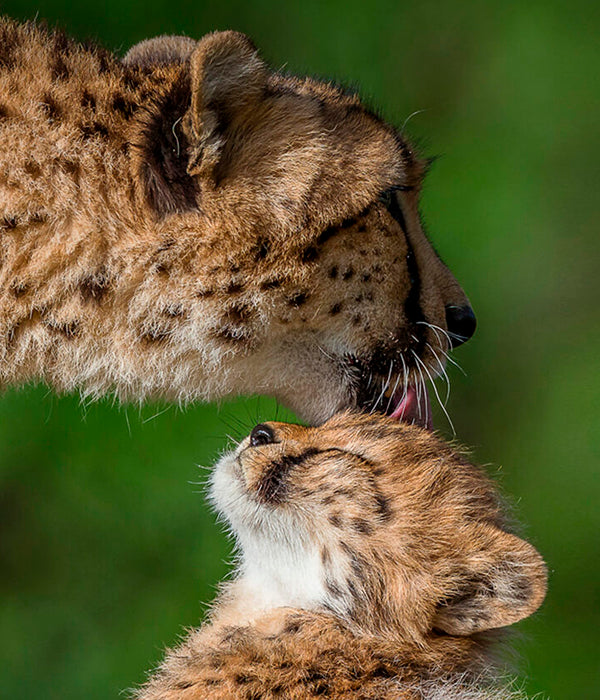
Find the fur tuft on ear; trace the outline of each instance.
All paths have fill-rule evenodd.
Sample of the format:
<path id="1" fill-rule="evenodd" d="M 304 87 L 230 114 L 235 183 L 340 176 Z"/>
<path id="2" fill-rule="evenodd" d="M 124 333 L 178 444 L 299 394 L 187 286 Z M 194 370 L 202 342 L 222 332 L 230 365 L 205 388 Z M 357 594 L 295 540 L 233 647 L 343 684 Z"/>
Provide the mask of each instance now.
<path id="1" fill-rule="evenodd" d="M 224 31 L 210 34 L 201 39 L 191 58 L 191 120 L 192 134 L 197 143 L 191 150 L 188 171 L 190 175 L 210 175 L 218 162 L 223 144 L 223 134 L 229 125 L 241 117 L 259 101 L 265 89 L 268 72 L 268 68 L 259 56 L 256 48 L 249 38 L 235 31 Z"/>
<path id="2" fill-rule="evenodd" d="M 467 554 L 467 558 L 462 567 L 452 575 L 454 593 L 446 598 L 438 607 L 432 626 L 449 634 L 462 636 L 508 626 L 534 613 L 542 603 L 546 593 L 547 571 L 544 561 L 535 548 L 520 538 L 491 526 L 479 526 L 469 539 L 474 546 Z"/>
<path id="3" fill-rule="evenodd" d="M 165 35 L 141 41 L 130 48 L 121 61 L 126 67 L 138 67 L 144 69 L 150 69 L 156 66 L 160 66 L 181 63 L 185 62 L 192 53 L 197 45 L 197 41 L 185 36 Z"/>

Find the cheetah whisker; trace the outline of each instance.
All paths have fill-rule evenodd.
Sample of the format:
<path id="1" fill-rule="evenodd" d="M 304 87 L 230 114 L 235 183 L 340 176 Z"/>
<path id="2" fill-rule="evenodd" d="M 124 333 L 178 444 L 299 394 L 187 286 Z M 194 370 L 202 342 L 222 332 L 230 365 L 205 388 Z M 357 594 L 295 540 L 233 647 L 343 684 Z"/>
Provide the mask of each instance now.
<path id="1" fill-rule="evenodd" d="M 388 413 L 396 391 L 401 378 L 400 375 L 398 375 L 392 391 L 390 394 L 386 408 L 386 413 Z"/>
<path id="2" fill-rule="evenodd" d="M 452 344 L 452 340 L 449 334 L 446 330 L 435 324 L 430 323 L 426 321 L 416 321 L 417 325 L 424 325 L 434 331 L 438 337 L 438 341 L 440 332 L 447 340 L 448 345 L 450 348 Z"/>
<path id="3" fill-rule="evenodd" d="M 160 410 L 149 417 L 145 419 L 142 420 L 142 424 L 145 424 L 153 420 L 162 415 L 168 411 L 173 406 L 169 405 L 164 408 L 165 409 Z"/>
<path id="4" fill-rule="evenodd" d="M 400 130 L 400 133 L 404 133 L 404 130 L 410 120 L 414 117 L 422 113 L 429 111 L 426 107 L 425 109 L 416 110 L 411 113 L 405 120 Z"/>
<path id="5" fill-rule="evenodd" d="M 320 352 L 333 362 L 335 361 L 335 358 L 333 357 L 325 351 L 325 349 L 320 345 L 318 345 L 318 348 Z"/>
<path id="6" fill-rule="evenodd" d="M 380 394 L 377 400 L 373 406 L 370 412 L 371 414 L 376 410 L 378 405 L 385 395 L 390 386 L 393 369 L 393 361 L 390 361 L 390 367 L 388 372 L 388 376 L 386 381 L 384 384 Z"/>
<path id="7" fill-rule="evenodd" d="M 175 130 L 177 125 L 180 123 L 183 118 L 184 117 L 179 117 L 173 124 L 171 130 L 176 141 L 177 147 L 176 151 L 176 155 L 179 159 L 180 153 L 180 142 Z"/>
<path id="8" fill-rule="evenodd" d="M 418 356 L 414 354 L 416 360 L 423 368 L 430 380 L 431 385 L 440 406 L 446 417 L 451 428 L 453 436 L 456 437 L 456 432 L 452 421 L 444 403 L 441 400 L 439 393 L 432 376 L 429 371 L 427 367 Z"/>
<path id="9" fill-rule="evenodd" d="M 444 404 L 446 407 L 450 397 L 451 384 L 450 386 L 450 380 L 444 365 L 438 356 L 436 351 L 431 344 L 427 342 L 426 344 L 432 353 L 436 360 L 440 368 L 440 372 L 439 376 L 443 379 L 446 384 L 446 396 L 444 402 Z"/>
<path id="10" fill-rule="evenodd" d="M 432 329 L 438 338 L 438 343 L 440 339 L 438 331 L 440 332 L 447 338 L 449 347 L 451 347 L 451 339 L 447 331 L 436 325 L 423 321 L 418 321 L 417 324 L 424 325 Z M 440 350 L 448 362 L 455 366 L 464 376 L 468 376 L 464 370 L 457 361 L 452 358 L 448 352 L 442 349 L 440 341 Z"/>

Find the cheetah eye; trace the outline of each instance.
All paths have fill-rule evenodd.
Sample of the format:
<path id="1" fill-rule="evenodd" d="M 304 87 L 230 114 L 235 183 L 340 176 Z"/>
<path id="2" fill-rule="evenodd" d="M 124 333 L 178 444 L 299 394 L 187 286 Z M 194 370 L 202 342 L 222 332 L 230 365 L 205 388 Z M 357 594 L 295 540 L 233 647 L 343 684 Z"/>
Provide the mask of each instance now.
<path id="1" fill-rule="evenodd" d="M 396 193 L 398 191 L 407 191 L 414 188 L 408 186 L 397 186 L 380 194 L 379 201 L 383 203 L 391 215 L 400 225 L 403 231 L 406 232 L 407 228 L 403 212 Z"/>
<path id="2" fill-rule="evenodd" d="M 407 231 L 407 227 L 404 215 L 400 204 L 397 196 L 393 196 L 388 207 L 388 211 L 391 215 L 400 225 L 404 233 L 408 232 Z"/>
<path id="3" fill-rule="evenodd" d="M 273 430 L 268 425 L 262 424 L 257 424 L 252 430 L 250 434 L 250 445 L 254 447 L 275 443 L 275 436 Z"/>
<path id="4" fill-rule="evenodd" d="M 389 208 L 392 202 L 392 198 L 393 194 L 392 190 L 388 190 L 379 195 L 379 200 L 382 204 L 383 203 L 386 208 Z"/>

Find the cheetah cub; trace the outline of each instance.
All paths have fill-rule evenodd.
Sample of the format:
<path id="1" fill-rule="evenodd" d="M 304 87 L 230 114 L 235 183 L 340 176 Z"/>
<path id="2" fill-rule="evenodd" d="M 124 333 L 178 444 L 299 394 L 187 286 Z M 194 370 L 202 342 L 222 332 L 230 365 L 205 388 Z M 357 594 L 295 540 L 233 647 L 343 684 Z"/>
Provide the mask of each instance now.
<path id="1" fill-rule="evenodd" d="M 239 570 L 233 581 L 225 584 L 206 625 L 191 632 L 179 647 L 168 652 L 163 664 L 137 694 L 138 700 L 188 700 L 204 698 L 307 698 L 312 697 L 378 699 L 481 699 L 514 697 L 512 691 L 496 687 L 491 679 L 490 630 L 505 627 L 532 614 L 541 605 L 546 589 L 546 566 L 535 548 L 508 531 L 505 515 L 495 487 L 481 471 L 429 431 L 377 415 L 341 413 L 317 429 L 279 423 L 258 424 L 236 450 L 222 457 L 212 477 L 211 500 L 232 530 L 240 550 Z"/>

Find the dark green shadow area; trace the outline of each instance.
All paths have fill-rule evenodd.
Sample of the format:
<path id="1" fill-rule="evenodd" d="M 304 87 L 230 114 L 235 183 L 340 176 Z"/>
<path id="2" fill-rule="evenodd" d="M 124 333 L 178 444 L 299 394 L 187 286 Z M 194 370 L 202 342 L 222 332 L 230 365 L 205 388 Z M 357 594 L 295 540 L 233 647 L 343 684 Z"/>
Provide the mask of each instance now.
<path id="1" fill-rule="evenodd" d="M 3 686 L 10 689 L 9 697 L 32 698 L 42 687 L 44 698 L 109 697 L 142 678 L 144 669 L 159 659 L 162 646 L 173 643 L 183 627 L 199 623 L 207 602 L 214 597 L 216 583 L 228 573 L 231 550 L 206 502 L 206 483 L 210 467 L 229 443 L 244 436 L 256 422 L 269 418 L 294 418 L 269 399 L 242 400 L 221 406 L 202 406 L 181 410 L 172 406 L 118 407 L 105 402 L 85 406 L 75 397 L 56 398 L 43 387 L 5 394 L 0 403 L 1 555 L 2 563 L 0 625 L 2 632 Z"/>

